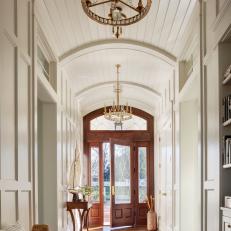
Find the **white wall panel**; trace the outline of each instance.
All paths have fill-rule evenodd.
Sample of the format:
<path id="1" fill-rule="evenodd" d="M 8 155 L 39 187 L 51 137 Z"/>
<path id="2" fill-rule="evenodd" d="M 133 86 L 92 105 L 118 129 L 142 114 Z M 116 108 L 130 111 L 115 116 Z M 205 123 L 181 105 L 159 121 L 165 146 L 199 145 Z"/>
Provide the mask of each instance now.
<path id="1" fill-rule="evenodd" d="M 18 218 L 18 192 L 16 191 L 2 191 L 1 194 L 1 225 L 4 225 L 11 224 L 15 223 Z"/>
<path id="2" fill-rule="evenodd" d="M 216 193 L 214 190 L 207 190 L 206 195 L 206 201 L 208 202 L 206 208 L 206 230 L 211 231 L 215 231 L 219 230 L 217 223 L 217 216 L 216 211 L 220 212 L 219 211 L 219 207 L 218 209 L 217 205 L 216 200 L 217 202 Z"/>
<path id="3" fill-rule="evenodd" d="M 21 43 L 24 49 L 29 53 L 30 44 L 29 41 L 30 36 L 29 38 L 30 29 L 29 31 L 30 19 L 30 2 L 27 0 L 20 0 L 20 2 L 18 5 L 18 35 Z"/>
<path id="4" fill-rule="evenodd" d="M 218 49 L 218 45 L 225 32 L 230 27 L 231 19 L 231 0 L 212 0 L 210 1 L 206 1 L 206 10 L 204 11 L 202 16 L 204 20 L 201 36 L 206 38 L 206 41 L 201 48 L 206 50 L 206 55 L 204 58 L 202 67 L 204 72 L 205 86 L 203 90 L 206 98 L 202 100 L 205 108 L 204 141 L 204 150 L 203 154 L 204 160 L 204 195 L 203 199 L 204 217 L 204 231 L 216 231 L 221 229 L 220 209 L 221 203 L 223 200 L 223 192 L 224 184 L 222 175 L 220 170 L 221 160 L 220 140 L 221 140 L 219 117 L 220 112 L 219 103 L 219 87 L 220 85 L 219 80 L 223 79 L 219 72 L 219 67 L 224 60 L 219 56 Z"/>
<path id="5" fill-rule="evenodd" d="M 30 224 L 31 220 L 27 218 L 30 218 L 32 216 L 31 211 L 31 195 L 30 191 L 23 191 L 19 193 L 20 200 L 19 201 L 19 218 L 22 223 L 23 221 L 24 226 L 27 231 L 30 231 L 31 229 L 31 224 L 32 226 L 31 222 Z"/>
<path id="6" fill-rule="evenodd" d="M 2 0 L 1 5 L 1 11 L 3 23 L 3 25 L 6 29 L 7 27 L 7 31 L 13 34 L 16 32 L 16 14 L 16 0 Z"/>
<path id="7" fill-rule="evenodd" d="M 28 66 L 22 58 L 21 57 L 19 61 L 18 92 L 18 161 L 19 179 L 25 181 L 30 181 L 30 162 L 31 158 L 29 148 L 29 122 L 28 118 L 29 114 L 29 68 Z"/>
<path id="8" fill-rule="evenodd" d="M 30 0 L 2 0 L 0 3 L 0 55 L 0 66 L 1 70 L 0 81 L 0 173 L 0 227 L 5 224 L 14 224 L 19 218 L 27 231 L 31 230 L 31 227 L 34 222 L 31 171 L 32 173 L 31 154 L 32 136 L 31 129 L 31 109 L 32 105 L 31 96 L 32 92 L 31 85 L 31 68 L 32 58 L 29 53 L 29 49 L 31 45 L 32 26 L 30 20 L 32 13 Z"/>
<path id="9" fill-rule="evenodd" d="M 207 66 L 207 85 L 206 89 L 207 93 L 207 119 L 207 141 L 206 166 L 206 180 L 210 181 L 214 181 L 219 174 L 219 165 L 218 167 L 219 159 L 219 122 L 218 124 L 219 118 L 219 94 L 218 90 L 219 86 L 218 79 L 217 74 L 218 76 L 218 64 L 216 61 L 217 57 L 218 59 L 218 54 L 214 52 L 213 57 Z"/>
<path id="10" fill-rule="evenodd" d="M 58 156 L 61 156 L 58 159 L 59 162 L 57 163 L 60 168 L 58 168 L 58 183 L 59 187 L 58 198 L 58 221 L 58 230 L 64 230 L 68 229 L 72 230 L 72 224 L 70 214 L 66 210 L 66 201 L 72 201 L 72 195 L 67 192 L 69 173 L 71 165 L 74 159 L 75 153 L 77 125 L 75 120 L 75 116 L 77 112 L 77 104 L 73 104 L 75 100 L 71 92 L 71 87 L 67 79 L 66 73 L 61 70 L 58 74 L 57 85 L 59 86 L 57 90 L 62 92 L 56 92 L 60 97 L 59 105 L 60 104 L 57 116 L 58 116 L 58 141 L 60 138 L 60 149 L 58 149 Z M 72 108 L 72 105 L 76 106 Z M 78 146 L 80 143 L 78 141 Z"/>
<path id="11" fill-rule="evenodd" d="M 1 98 L 0 96 L 1 102 L 1 137 L 1 173 L 2 179 L 10 179 L 14 180 L 16 178 L 15 169 L 15 161 L 16 157 L 15 148 L 15 131 L 16 133 L 15 124 L 15 88 L 16 84 L 15 83 L 16 53 L 15 48 L 5 35 L 3 35 L 1 41 L 1 46 L 0 50 L 2 51 L 2 63 L 3 69 L 2 67 L 1 82 Z"/>

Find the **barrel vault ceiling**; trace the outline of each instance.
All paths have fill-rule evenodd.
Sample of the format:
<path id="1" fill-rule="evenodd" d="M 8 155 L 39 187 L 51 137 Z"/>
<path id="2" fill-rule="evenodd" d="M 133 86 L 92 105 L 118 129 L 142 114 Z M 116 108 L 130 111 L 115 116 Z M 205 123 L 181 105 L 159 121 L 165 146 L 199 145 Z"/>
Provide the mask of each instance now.
<path id="1" fill-rule="evenodd" d="M 40 25 L 56 54 L 63 63 L 63 67 L 68 75 L 74 88 L 74 93 L 82 106 L 85 107 L 87 112 L 101 106 L 100 102 L 110 101 L 113 97 L 113 85 L 112 83 L 115 79 L 115 70 L 114 65 L 119 62 L 122 66 L 121 73 L 122 89 L 122 96 L 138 107 L 146 107 L 146 111 L 156 106 L 156 101 L 161 98 L 161 94 L 168 81 L 173 71 L 173 64 L 179 54 L 179 48 L 186 28 L 195 6 L 196 0 L 153 0 L 150 11 L 146 17 L 138 23 L 124 28 L 122 38 L 119 42 L 112 36 L 111 27 L 98 24 L 87 17 L 83 11 L 80 0 L 36 0 L 36 13 L 37 19 Z M 157 53 L 153 54 L 152 50 L 159 50 L 162 55 L 165 54 L 169 57 L 164 61 Z M 86 52 L 81 55 L 76 55 L 87 47 L 94 47 L 88 52 Z M 88 94 L 95 95 L 89 99 Z M 102 45 L 107 42 L 107 47 Z M 145 43 L 146 48 L 142 48 Z M 99 93 L 102 88 L 103 91 Z"/>

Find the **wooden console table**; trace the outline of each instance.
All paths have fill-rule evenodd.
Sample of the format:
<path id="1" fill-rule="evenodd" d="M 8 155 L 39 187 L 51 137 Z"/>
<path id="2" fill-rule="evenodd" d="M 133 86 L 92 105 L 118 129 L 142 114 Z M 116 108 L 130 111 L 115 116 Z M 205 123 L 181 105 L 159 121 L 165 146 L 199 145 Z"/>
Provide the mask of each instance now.
<path id="1" fill-rule="evenodd" d="M 93 205 L 88 202 L 77 201 L 75 202 L 66 202 L 67 207 L 67 211 L 71 212 L 70 213 L 73 225 L 73 231 L 75 231 L 75 220 L 73 212 L 73 210 L 77 209 L 79 214 L 80 220 L 80 227 L 79 231 L 82 231 L 83 227 L 83 226 L 87 228 L 87 231 L 88 231 L 88 216 L 90 209 L 92 206 Z"/>

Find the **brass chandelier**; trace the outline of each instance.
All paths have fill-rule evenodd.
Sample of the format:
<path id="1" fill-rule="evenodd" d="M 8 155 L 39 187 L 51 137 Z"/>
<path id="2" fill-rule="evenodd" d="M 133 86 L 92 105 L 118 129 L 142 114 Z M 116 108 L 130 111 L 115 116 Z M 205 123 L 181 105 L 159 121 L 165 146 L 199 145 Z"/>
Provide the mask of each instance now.
<path id="1" fill-rule="evenodd" d="M 139 21 L 145 17 L 149 11 L 151 6 L 152 2 L 151 0 L 81 0 L 82 6 L 84 11 L 87 15 L 89 17 L 93 20 L 101 24 L 108 25 L 112 26 L 112 31 L 115 37 L 118 38 L 122 35 L 122 27 L 130 25 L 135 23 Z M 106 17 L 104 11 L 99 7 L 104 6 L 105 11 L 107 16 Z"/>
<path id="2" fill-rule="evenodd" d="M 116 104 L 115 101 L 113 101 L 113 105 L 108 109 L 105 105 L 104 110 L 104 117 L 108 120 L 115 122 L 115 126 L 119 124 L 122 128 L 122 121 L 128 120 L 132 118 L 132 107 L 127 105 L 129 104 L 128 103 L 125 105 L 120 105 L 120 94 L 121 90 L 119 80 L 119 68 L 121 67 L 118 63 L 116 66 L 117 72 L 117 76 L 115 86 L 116 100 Z"/>

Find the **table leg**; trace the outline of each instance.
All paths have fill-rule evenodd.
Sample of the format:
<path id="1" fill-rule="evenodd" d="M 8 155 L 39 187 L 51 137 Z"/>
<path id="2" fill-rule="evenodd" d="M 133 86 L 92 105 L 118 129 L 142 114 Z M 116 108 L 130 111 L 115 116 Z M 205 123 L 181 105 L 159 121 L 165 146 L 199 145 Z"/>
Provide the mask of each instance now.
<path id="1" fill-rule="evenodd" d="M 86 223 L 87 231 L 88 231 L 89 223 L 89 218 L 88 217 L 90 209 L 87 209 L 86 218 Z"/>
<path id="2" fill-rule="evenodd" d="M 75 231 L 75 220 L 74 215 L 72 211 L 73 210 L 68 210 L 70 213 L 73 225 L 73 231 Z"/>

